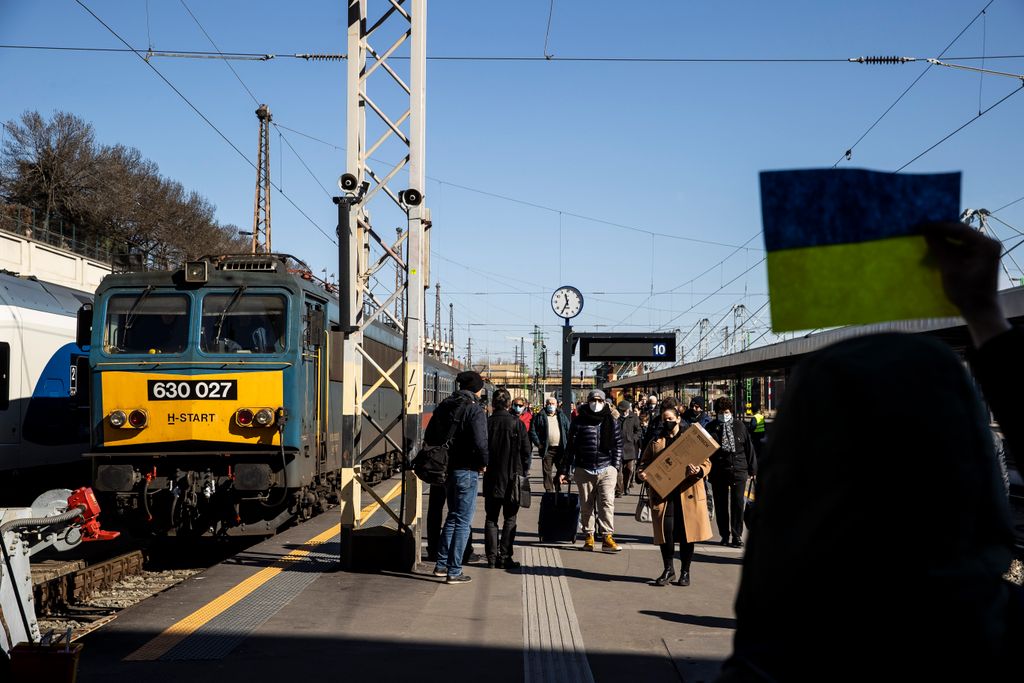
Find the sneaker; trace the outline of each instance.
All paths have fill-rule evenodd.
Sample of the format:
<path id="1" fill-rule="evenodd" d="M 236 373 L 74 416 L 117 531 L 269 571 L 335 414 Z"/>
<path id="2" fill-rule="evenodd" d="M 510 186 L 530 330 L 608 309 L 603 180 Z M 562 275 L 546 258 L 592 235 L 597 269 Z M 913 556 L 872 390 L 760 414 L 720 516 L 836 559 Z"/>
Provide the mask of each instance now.
<path id="1" fill-rule="evenodd" d="M 583 546 L 583 550 L 592 551 L 595 549 L 595 539 L 593 533 L 587 534 Z"/>
<path id="2" fill-rule="evenodd" d="M 602 545 L 602 551 L 607 552 L 621 552 L 622 548 L 615 542 L 611 534 L 605 534 Z"/>
<path id="3" fill-rule="evenodd" d="M 435 567 L 432 574 L 436 577 L 447 577 L 448 573 L 446 568 L 441 568 Z"/>
<path id="4" fill-rule="evenodd" d="M 446 580 L 446 584 L 463 584 L 468 583 L 472 581 L 471 577 L 463 573 L 457 576 L 448 576 Z"/>

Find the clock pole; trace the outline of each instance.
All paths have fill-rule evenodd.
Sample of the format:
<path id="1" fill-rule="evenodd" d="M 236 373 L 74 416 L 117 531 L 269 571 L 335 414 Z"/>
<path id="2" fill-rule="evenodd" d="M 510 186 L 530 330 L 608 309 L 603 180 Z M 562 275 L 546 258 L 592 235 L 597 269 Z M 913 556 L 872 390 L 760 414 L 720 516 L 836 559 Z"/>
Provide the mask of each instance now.
<path id="1" fill-rule="evenodd" d="M 572 419 L 570 404 L 573 395 L 571 387 L 572 377 L 573 335 L 572 333 L 573 329 L 569 323 L 569 318 L 565 318 L 562 330 L 562 398 L 563 404 L 562 409 L 568 419 Z"/>

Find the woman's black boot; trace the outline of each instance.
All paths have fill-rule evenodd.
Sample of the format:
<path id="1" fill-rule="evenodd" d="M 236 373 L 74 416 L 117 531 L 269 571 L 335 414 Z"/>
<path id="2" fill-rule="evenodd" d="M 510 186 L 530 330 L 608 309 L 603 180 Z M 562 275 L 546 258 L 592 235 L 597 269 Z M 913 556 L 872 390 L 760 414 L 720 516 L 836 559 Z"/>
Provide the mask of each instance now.
<path id="1" fill-rule="evenodd" d="M 675 577 L 675 573 L 673 567 L 667 567 L 660 576 L 652 581 L 652 585 L 665 586 L 669 584 Z"/>
<path id="2" fill-rule="evenodd" d="M 689 571 L 682 571 L 676 585 L 685 587 L 690 585 L 690 578 Z"/>

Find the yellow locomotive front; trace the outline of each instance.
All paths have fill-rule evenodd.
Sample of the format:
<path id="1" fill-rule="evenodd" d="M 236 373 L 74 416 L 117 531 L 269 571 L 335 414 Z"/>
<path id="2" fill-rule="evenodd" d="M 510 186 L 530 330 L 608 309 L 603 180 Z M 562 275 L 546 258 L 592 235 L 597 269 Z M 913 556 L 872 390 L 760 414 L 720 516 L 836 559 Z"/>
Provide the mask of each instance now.
<path id="1" fill-rule="evenodd" d="M 290 519 L 323 506 L 333 482 L 327 481 L 326 439 L 325 300 L 284 268 L 284 262 L 269 256 L 265 262 L 245 262 L 238 268 L 211 267 L 200 281 L 190 281 L 184 271 L 124 274 L 106 277 L 96 295 L 89 361 L 94 486 L 129 524 L 156 533 L 270 534 Z"/>

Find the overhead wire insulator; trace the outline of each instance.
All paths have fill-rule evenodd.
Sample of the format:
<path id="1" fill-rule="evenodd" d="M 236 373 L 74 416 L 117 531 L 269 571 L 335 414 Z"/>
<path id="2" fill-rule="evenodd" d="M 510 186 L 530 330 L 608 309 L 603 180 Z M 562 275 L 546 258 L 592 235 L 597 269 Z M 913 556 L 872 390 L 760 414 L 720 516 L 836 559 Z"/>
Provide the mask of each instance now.
<path id="1" fill-rule="evenodd" d="M 307 61 L 341 61 L 345 60 L 347 56 L 342 54 L 314 53 L 304 53 L 300 54 L 295 54 L 294 57 L 303 59 Z"/>
<path id="2" fill-rule="evenodd" d="M 847 61 L 858 63 L 867 64 L 899 64 L 918 61 L 913 57 L 887 56 L 863 56 L 865 57 L 851 58 Z"/>

